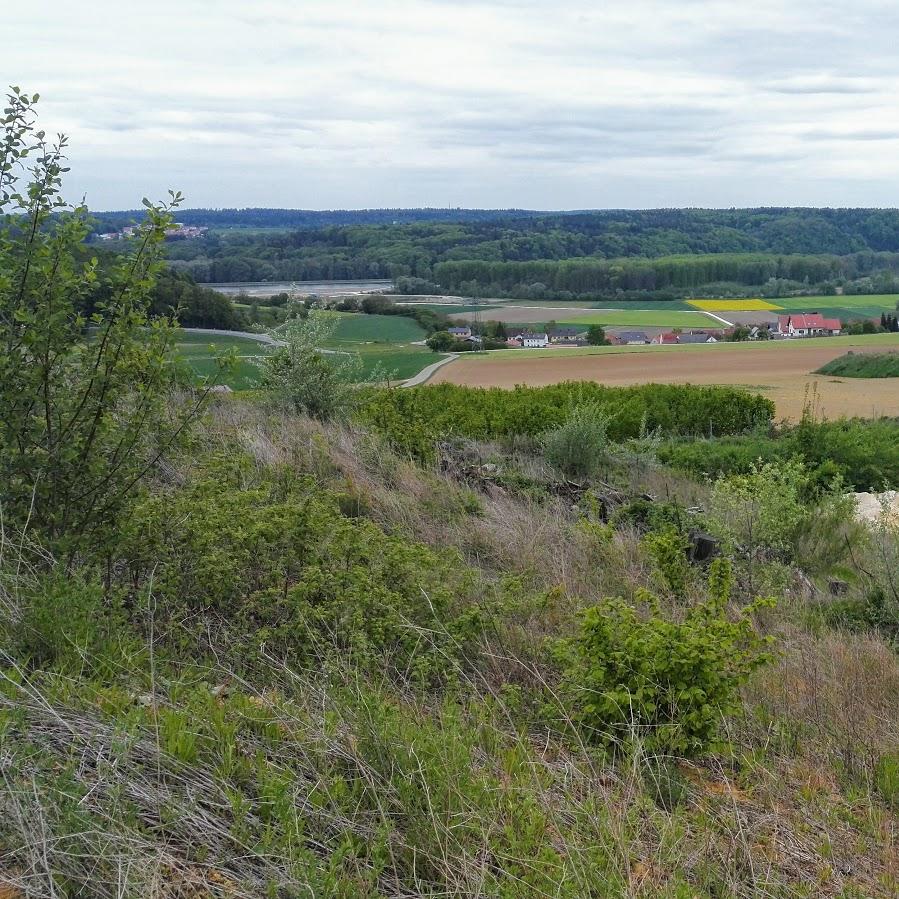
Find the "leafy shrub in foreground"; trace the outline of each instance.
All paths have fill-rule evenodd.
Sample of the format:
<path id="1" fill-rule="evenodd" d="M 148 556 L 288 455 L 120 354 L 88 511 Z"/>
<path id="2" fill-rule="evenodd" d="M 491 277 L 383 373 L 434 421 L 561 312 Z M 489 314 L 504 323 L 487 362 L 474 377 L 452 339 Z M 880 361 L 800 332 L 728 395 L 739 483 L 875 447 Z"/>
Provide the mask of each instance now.
<path id="1" fill-rule="evenodd" d="M 456 554 L 438 552 L 396 536 L 387 535 L 370 521 L 341 515 L 339 495 L 319 489 L 311 478 L 299 478 L 289 472 L 255 485 L 242 483 L 248 473 L 230 462 L 218 462 L 194 482 L 171 493 L 152 497 L 136 510 L 131 534 L 122 549 L 129 562 L 129 580 L 137 585 L 152 582 L 161 617 L 195 621 L 201 636 L 206 626 L 228 632 L 232 650 L 251 664 L 260 651 L 307 665 L 334 652 L 362 668 L 388 663 L 415 681 L 428 681 L 450 669 L 478 618 L 461 604 L 470 589 L 470 575 Z"/>
<path id="2" fill-rule="evenodd" d="M 816 489 L 826 487 L 837 474 L 848 485 L 858 490 L 879 491 L 886 486 L 899 486 L 899 420 L 884 418 L 875 420 L 849 419 L 818 422 L 807 420 L 774 436 L 754 434 L 697 440 L 672 440 L 661 445 L 657 452 L 659 461 L 695 476 L 717 477 L 722 474 L 741 474 L 749 472 L 758 460 L 770 462 L 801 458 L 811 474 L 811 486 Z"/>
<path id="3" fill-rule="evenodd" d="M 579 635 L 564 646 L 570 654 L 564 679 L 574 707 L 573 716 L 593 742 L 620 748 L 638 739 L 648 751 L 692 756 L 715 749 L 720 743 L 721 717 L 738 709 L 740 688 L 753 671 L 768 661 L 767 640 L 756 633 L 748 616 L 766 600 L 746 606 L 734 621 L 726 615 L 724 590 L 710 599 L 691 608 L 680 623 L 664 618 L 653 598 L 646 595 L 650 615 L 644 616 L 622 599 L 608 599 L 585 611 Z M 726 584 L 730 581 L 713 571 L 712 581 Z M 717 559 L 713 570 L 727 564 Z"/>

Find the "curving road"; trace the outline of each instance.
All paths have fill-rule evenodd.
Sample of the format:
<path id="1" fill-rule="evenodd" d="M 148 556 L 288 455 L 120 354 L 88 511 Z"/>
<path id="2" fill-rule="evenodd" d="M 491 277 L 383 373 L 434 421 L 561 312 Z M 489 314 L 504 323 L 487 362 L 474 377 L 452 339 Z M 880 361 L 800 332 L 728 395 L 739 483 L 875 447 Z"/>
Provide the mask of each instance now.
<path id="1" fill-rule="evenodd" d="M 418 386 L 427 382 L 440 368 L 457 359 L 460 354 L 450 354 L 436 362 L 431 364 L 426 367 L 416 375 L 404 381 L 400 386 L 404 388 Z"/>

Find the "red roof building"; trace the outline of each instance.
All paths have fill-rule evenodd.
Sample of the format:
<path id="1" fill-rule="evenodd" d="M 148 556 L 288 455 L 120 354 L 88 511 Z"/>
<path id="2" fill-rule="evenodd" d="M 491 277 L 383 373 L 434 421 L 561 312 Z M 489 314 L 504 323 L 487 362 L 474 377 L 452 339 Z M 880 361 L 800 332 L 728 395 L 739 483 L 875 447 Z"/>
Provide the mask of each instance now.
<path id="1" fill-rule="evenodd" d="M 826 318 L 819 312 L 812 312 L 801 314 L 791 314 L 778 316 L 778 333 L 784 336 L 793 337 L 802 337 L 826 335 L 837 335 L 841 332 L 842 324 L 838 319 Z"/>

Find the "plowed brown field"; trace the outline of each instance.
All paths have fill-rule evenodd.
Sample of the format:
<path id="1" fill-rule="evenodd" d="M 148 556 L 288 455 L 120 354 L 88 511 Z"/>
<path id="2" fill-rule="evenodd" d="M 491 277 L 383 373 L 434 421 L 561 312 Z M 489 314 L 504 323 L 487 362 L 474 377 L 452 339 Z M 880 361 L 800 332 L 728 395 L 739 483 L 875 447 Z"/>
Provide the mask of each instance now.
<path id="1" fill-rule="evenodd" d="M 817 408 L 825 417 L 899 415 L 899 379 L 852 379 L 810 374 L 816 369 L 847 351 L 847 345 L 803 344 L 799 341 L 747 347 L 720 345 L 707 347 L 641 348 L 615 354 L 576 355 L 559 348 L 558 355 L 531 356 L 526 349 L 491 358 L 489 354 L 461 358 L 439 370 L 432 381 L 465 385 L 511 387 L 520 384 L 535 386 L 551 384 L 566 380 L 589 380 L 615 386 L 650 382 L 737 385 L 757 390 L 775 401 L 778 417 L 796 420 L 801 416 L 807 397 L 814 397 Z M 853 347 L 854 352 L 883 352 L 885 346 Z"/>

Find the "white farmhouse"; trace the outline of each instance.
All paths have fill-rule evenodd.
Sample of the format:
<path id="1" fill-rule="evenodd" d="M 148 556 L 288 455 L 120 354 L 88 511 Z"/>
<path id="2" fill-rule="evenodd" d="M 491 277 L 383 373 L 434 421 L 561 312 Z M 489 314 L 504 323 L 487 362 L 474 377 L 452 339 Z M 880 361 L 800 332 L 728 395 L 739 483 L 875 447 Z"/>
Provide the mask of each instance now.
<path id="1" fill-rule="evenodd" d="M 519 335 L 523 347 L 528 348 L 543 348 L 549 346 L 549 337 L 547 333 L 535 333 L 526 331 Z"/>

